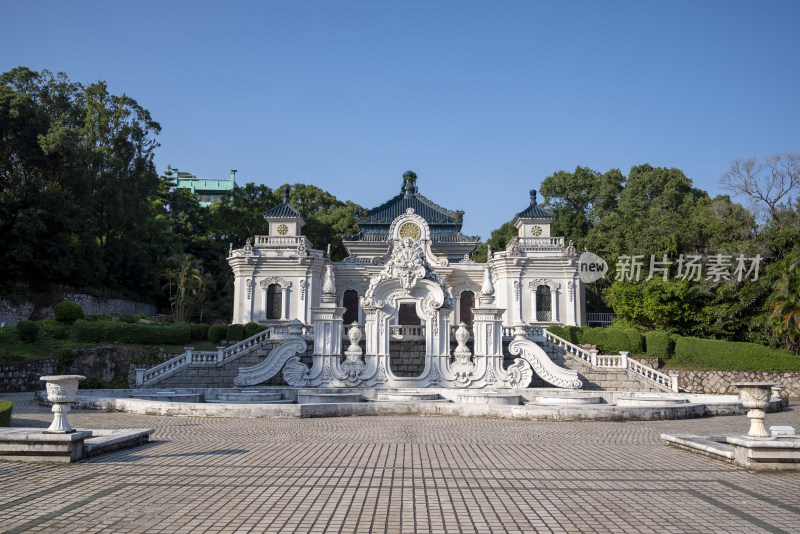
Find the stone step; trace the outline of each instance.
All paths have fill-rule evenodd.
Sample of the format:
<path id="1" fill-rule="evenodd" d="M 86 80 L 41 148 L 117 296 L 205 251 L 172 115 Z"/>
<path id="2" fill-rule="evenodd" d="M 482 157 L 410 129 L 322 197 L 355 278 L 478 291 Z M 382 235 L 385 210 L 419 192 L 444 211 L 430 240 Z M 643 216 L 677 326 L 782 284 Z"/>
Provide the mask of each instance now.
<path id="1" fill-rule="evenodd" d="M 437 393 L 408 392 L 398 391 L 393 391 L 389 392 L 381 392 L 377 393 L 375 400 L 383 401 L 410 402 L 420 402 L 442 400 L 441 396 Z"/>
<path id="2" fill-rule="evenodd" d="M 261 403 L 278 401 L 283 400 L 282 393 L 253 391 L 242 391 L 240 392 L 219 392 L 215 400 L 218 402 L 246 402 Z"/>
<path id="3" fill-rule="evenodd" d="M 473 404 L 502 405 L 520 405 L 524 403 L 521 395 L 498 393 L 490 393 L 470 392 L 468 393 L 459 393 L 456 397 L 456 402 L 460 403 Z"/>
<path id="4" fill-rule="evenodd" d="M 362 398 L 360 393 L 325 393 L 307 392 L 298 393 L 297 402 L 299 404 L 337 403 L 343 403 L 362 402 Z"/>
<path id="5" fill-rule="evenodd" d="M 233 404 L 293 404 L 295 401 L 288 399 L 284 399 L 280 399 L 272 400 L 229 400 L 209 399 L 205 401 L 208 403 Z"/>

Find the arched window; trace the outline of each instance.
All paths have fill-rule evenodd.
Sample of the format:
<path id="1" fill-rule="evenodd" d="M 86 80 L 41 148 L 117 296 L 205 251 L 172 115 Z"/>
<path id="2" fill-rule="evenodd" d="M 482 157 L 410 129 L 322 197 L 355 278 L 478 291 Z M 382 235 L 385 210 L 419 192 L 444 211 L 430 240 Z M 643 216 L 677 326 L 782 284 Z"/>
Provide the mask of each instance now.
<path id="1" fill-rule="evenodd" d="M 343 306 L 345 309 L 343 320 L 344 324 L 349 325 L 354 322 L 358 322 L 358 313 L 359 299 L 357 291 L 351 289 L 345 291 L 343 297 Z"/>
<path id="2" fill-rule="evenodd" d="M 463 291 L 460 295 L 460 321 L 465 323 L 467 325 L 473 325 L 473 319 L 472 310 L 475 305 L 475 294 L 471 291 Z"/>
<path id="3" fill-rule="evenodd" d="M 551 292 L 550 287 L 546 285 L 540 285 L 536 291 L 536 321 L 552 321 Z"/>
<path id="4" fill-rule="evenodd" d="M 266 318 L 269 319 L 281 319 L 281 309 L 282 303 L 281 286 L 277 284 L 270 284 L 267 289 Z"/>

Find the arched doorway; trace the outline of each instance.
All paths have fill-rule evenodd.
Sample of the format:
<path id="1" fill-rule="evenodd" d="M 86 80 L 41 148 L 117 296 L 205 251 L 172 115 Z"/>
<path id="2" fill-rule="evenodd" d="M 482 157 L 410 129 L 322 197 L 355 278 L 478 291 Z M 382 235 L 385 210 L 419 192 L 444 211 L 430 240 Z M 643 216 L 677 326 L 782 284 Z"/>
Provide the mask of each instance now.
<path id="1" fill-rule="evenodd" d="M 549 286 L 545 285 L 540 285 L 536 290 L 536 322 L 547 322 L 552 321 L 552 307 L 551 290 Z"/>
<path id="2" fill-rule="evenodd" d="M 280 319 L 282 315 L 281 313 L 282 309 L 282 301 L 281 286 L 278 284 L 270 284 L 267 289 L 266 295 L 267 299 L 266 306 L 266 319 L 271 320 Z"/>
<path id="3" fill-rule="evenodd" d="M 359 318 L 358 310 L 359 306 L 359 297 L 357 291 L 351 289 L 345 291 L 343 297 L 343 306 L 345 310 L 343 317 L 343 321 L 345 325 L 349 325 L 354 322 L 358 322 Z"/>
<path id="4" fill-rule="evenodd" d="M 475 305 L 475 296 L 473 292 L 468 290 L 462 292 L 460 295 L 460 310 L 459 308 L 460 321 L 469 326 L 473 326 L 473 316 L 472 311 Z"/>

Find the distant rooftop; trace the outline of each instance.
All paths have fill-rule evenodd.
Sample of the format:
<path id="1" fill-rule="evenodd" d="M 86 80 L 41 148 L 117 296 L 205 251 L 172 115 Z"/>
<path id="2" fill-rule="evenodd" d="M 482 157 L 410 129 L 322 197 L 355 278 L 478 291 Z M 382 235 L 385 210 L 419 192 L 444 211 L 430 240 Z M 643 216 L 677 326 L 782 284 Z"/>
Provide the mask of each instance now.
<path id="1" fill-rule="evenodd" d="M 198 195 L 200 201 L 200 205 L 206 207 L 210 205 L 213 201 L 218 200 L 226 193 L 238 187 L 235 181 L 236 168 L 231 170 L 230 178 L 225 179 L 207 178 L 199 178 L 189 172 L 181 171 L 168 165 L 167 175 L 171 175 L 174 179 L 176 188 L 187 189 L 192 193 Z"/>

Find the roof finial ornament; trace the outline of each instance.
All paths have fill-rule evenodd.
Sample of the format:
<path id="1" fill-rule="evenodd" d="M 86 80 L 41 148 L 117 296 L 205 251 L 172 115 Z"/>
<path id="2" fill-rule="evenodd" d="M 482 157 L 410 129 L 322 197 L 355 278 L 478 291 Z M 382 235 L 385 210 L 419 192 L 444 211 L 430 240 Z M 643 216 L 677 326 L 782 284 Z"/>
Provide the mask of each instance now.
<path id="1" fill-rule="evenodd" d="M 289 200 L 290 188 L 289 186 L 285 186 L 283 190 L 284 195 L 283 198 L 283 203 L 285 204 L 289 204 Z"/>
<path id="2" fill-rule="evenodd" d="M 403 174 L 403 183 L 402 192 L 407 196 L 413 195 L 418 191 L 416 186 L 416 182 L 417 176 L 413 171 L 409 170 Z"/>
<path id="3" fill-rule="evenodd" d="M 535 189 L 531 189 L 530 192 L 531 205 L 536 205 L 537 203 L 537 192 Z"/>

